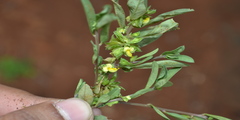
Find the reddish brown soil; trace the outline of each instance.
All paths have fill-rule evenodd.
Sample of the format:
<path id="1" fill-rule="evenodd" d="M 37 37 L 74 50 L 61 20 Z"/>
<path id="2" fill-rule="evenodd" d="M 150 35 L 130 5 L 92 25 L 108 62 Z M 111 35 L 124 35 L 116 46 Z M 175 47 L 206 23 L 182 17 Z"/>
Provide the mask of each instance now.
<path id="1" fill-rule="evenodd" d="M 163 89 L 161 92 L 154 92 L 141 97 L 133 102 L 152 103 L 158 106 L 191 112 L 200 113 L 210 113 L 222 115 L 236 120 L 240 118 L 240 88 L 240 63 L 239 65 L 240 58 L 239 54 L 240 50 L 240 0 L 234 0 L 158 0 L 148 2 L 159 12 L 164 12 L 179 8 L 194 8 L 195 12 L 176 17 L 175 20 L 179 22 L 181 30 L 179 30 L 165 34 L 159 41 L 143 50 L 147 52 L 157 47 L 162 51 L 171 50 L 181 45 L 185 45 L 186 49 L 185 54 L 192 56 L 197 62 L 186 69 L 185 67 L 172 81 L 175 83 L 173 87 Z M 41 96 L 63 98 L 67 98 L 72 97 L 76 85 L 79 79 L 82 78 L 89 83 L 93 84 L 93 66 L 91 62 L 92 49 L 89 40 L 93 39 L 87 27 L 87 23 L 79 0 L 0 0 L 0 56 L 8 55 L 20 58 L 27 58 L 31 59 L 37 72 L 36 76 L 31 79 L 20 79 L 10 83 L 1 81 L 5 84 L 19 88 Z M 153 120 L 161 118 L 149 109 L 124 105 L 117 105 L 112 108 L 104 108 L 103 112 L 111 118 L 115 120 Z M 132 73 L 121 74 L 119 79 L 122 81 L 122 85 L 128 90 L 124 94 L 129 94 L 143 87 L 150 71 L 142 70 L 137 70 Z M 110 1 L 92 0 L 97 11 L 101 10 L 102 6 Z M 126 0 L 120 1 L 125 4 Z"/>

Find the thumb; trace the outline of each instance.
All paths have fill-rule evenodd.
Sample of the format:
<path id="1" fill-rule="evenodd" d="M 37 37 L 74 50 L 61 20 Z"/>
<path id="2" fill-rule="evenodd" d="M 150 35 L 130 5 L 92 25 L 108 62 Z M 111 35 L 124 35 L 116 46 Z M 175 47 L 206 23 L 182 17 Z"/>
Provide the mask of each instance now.
<path id="1" fill-rule="evenodd" d="M 90 108 L 89 104 L 82 100 L 74 98 L 70 98 L 72 99 L 62 100 L 55 100 L 49 101 L 35 105 L 28 107 L 24 108 L 20 110 L 9 113 L 0 117 L 0 120 L 93 120 L 93 115 L 91 107 Z"/>

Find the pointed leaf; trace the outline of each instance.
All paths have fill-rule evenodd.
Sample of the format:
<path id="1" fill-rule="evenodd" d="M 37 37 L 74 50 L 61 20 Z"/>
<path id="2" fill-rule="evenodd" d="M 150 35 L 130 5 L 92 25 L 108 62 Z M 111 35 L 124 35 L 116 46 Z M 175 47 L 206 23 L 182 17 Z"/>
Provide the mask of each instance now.
<path id="1" fill-rule="evenodd" d="M 174 19 L 170 19 L 168 20 L 167 20 L 158 25 L 149 27 L 148 28 L 141 31 L 140 32 L 140 36 L 144 38 L 141 42 L 138 43 L 139 46 L 142 47 L 147 45 L 155 41 L 157 37 L 158 39 L 163 33 L 173 30 L 174 30 L 178 28 L 178 23 L 173 20 Z M 154 39 L 150 39 L 152 41 L 149 41 L 149 37 L 150 38 L 156 38 Z M 148 39 L 146 39 L 147 37 Z"/>
<path id="2" fill-rule="evenodd" d="M 161 54 L 164 55 L 178 55 L 185 50 L 185 46 L 181 46 L 175 49 L 170 51 L 166 51 Z"/>
<path id="3" fill-rule="evenodd" d="M 115 88 L 108 93 L 108 94 L 110 97 L 110 99 L 112 99 L 120 96 L 121 94 L 120 95 L 121 89 L 119 88 Z"/>
<path id="4" fill-rule="evenodd" d="M 143 89 L 139 90 L 133 94 L 130 95 L 131 100 L 132 99 L 140 96 L 149 92 L 153 91 L 155 89 L 153 88 L 145 88 L 147 89 Z"/>
<path id="5" fill-rule="evenodd" d="M 116 14 L 118 18 L 118 22 L 121 28 L 124 28 L 125 26 L 125 14 L 123 8 L 122 9 L 121 5 L 118 4 L 118 0 L 112 0 L 114 4 L 114 9 Z"/>
<path id="6" fill-rule="evenodd" d="M 89 28 L 92 34 L 93 32 L 94 34 L 96 23 L 96 15 L 93 7 L 90 1 L 88 0 L 81 0 L 85 13 L 85 14 L 87 18 Z"/>
<path id="7" fill-rule="evenodd" d="M 175 68 L 168 70 L 167 75 L 163 78 L 158 81 L 155 85 L 156 90 L 157 89 L 160 89 L 166 85 L 166 84 L 177 72 L 181 70 L 181 68 Z"/>
<path id="8" fill-rule="evenodd" d="M 96 25 L 97 30 L 98 29 L 101 28 L 106 25 L 117 19 L 117 17 L 113 14 L 107 14 L 105 15 L 101 18 L 99 19 Z"/>
<path id="9" fill-rule="evenodd" d="M 111 12 L 112 8 L 112 6 L 110 5 L 105 5 L 103 8 L 103 9 L 100 13 L 96 14 L 96 19 L 98 20 L 105 15 Z"/>
<path id="10" fill-rule="evenodd" d="M 130 18 L 131 20 L 135 20 L 142 16 L 146 13 L 147 9 L 146 3 L 145 1 L 147 0 L 128 0 L 127 4 L 130 10 Z"/>
<path id="11" fill-rule="evenodd" d="M 78 97 L 78 94 L 80 90 L 85 83 L 83 80 L 84 79 L 80 79 L 76 88 L 75 92 L 74 97 Z"/>
<path id="12" fill-rule="evenodd" d="M 137 60 L 150 56 L 152 56 L 157 53 L 159 49 L 158 48 L 148 53 L 141 56 L 136 59 Z"/>
<path id="13" fill-rule="evenodd" d="M 102 104 L 100 103 L 104 103 L 110 100 L 110 96 L 107 94 L 103 94 L 105 95 L 101 95 L 98 100 L 97 105 Z"/>
<path id="14" fill-rule="evenodd" d="M 189 65 L 183 63 L 172 60 L 160 60 L 162 61 L 157 61 L 158 64 L 161 69 L 164 65 L 166 68 L 173 67 L 185 67 Z M 140 65 L 134 66 L 134 68 L 143 69 L 150 69 L 152 65 L 152 62 L 147 62 L 149 63 L 145 63 Z"/>
<path id="15" fill-rule="evenodd" d="M 157 63 L 154 61 L 152 65 L 152 70 L 150 76 L 146 85 L 145 89 L 148 88 L 149 88 L 154 84 L 157 79 L 158 73 L 159 68 Z"/>
<path id="16" fill-rule="evenodd" d="M 186 117 L 176 113 L 164 112 L 165 113 L 170 116 L 176 118 L 180 120 L 190 120 Z"/>
<path id="17" fill-rule="evenodd" d="M 88 84 L 84 84 L 80 90 L 78 94 L 78 98 L 82 99 L 89 103 L 91 106 L 91 104 L 93 101 L 94 97 L 93 96 L 93 92 L 89 85 Z"/>
<path id="18" fill-rule="evenodd" d="M 177 55 L 176 57 L 175 55 L 175 59 L 173 56 L 173 60 L 176 60 L 190 63 L 194 63 L 194 59 L 192 57 L 185 55 Z M 172 56 L 167 56 L 166 58 L 170 59 L 169 58 L 171 59 Z"/>
<path id="19" fill-rule="evenodd" d="M 107 24 L 106 25 L 102 27 L 102 29 L 100 33 L 100 39 L 101 43 L 104 43 L 108 41 L 109 38 L 109 34 L 110 24 L 111 23 Z"/>
<path id="20" fill-rule="evenodd" d="M 96 45 L 91 41 L 90 41 L 93 47 L 93 54 L 92 59 L 92 63 L 95 64 L 96 59 L 97 61 L 98 55 L 98 50 Z"/>
<path id="21" fill-rule="evenodd" d="M 183 8 L 184 9 L 179 9 L 171 11 L 161 14 L 154 18 L 150 20 L 148 24 L 152 24 L 166 19 L 173 17 L 177 15 L 184 14 L 185 13 L 195 11 L 193 9 Z"/>
<path id="22" fill-rule="evenodd" d="M 231 119 L 224 117 L 216 115 L 214 115 L 205 113 L 202 115 L 204 115 L 214 118 L 218 120 L 231 120 Z"/>
<path id="23" fill-rule="evenodd" d="M 157 113 L 165 119 L 168 120 L 170 120 L 165 114 L 156 107 L 154 105 L 150 104 L 151 108 L 153 108 L 155 111 Z"/>

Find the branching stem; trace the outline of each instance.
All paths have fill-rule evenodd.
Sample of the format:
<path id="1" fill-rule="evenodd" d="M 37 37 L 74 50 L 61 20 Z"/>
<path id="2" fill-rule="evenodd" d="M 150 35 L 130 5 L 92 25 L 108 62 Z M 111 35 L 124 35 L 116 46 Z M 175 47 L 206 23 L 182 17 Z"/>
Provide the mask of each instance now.
<path id="1" fill-rule="evenodd" d="M 160 107 L 156 107 L 163 112 L 168 112 L 181 114 L 186 115 L 192 116 L 193 118 L 193 116 L 202 118 L 206 120 L 207 120 L 208 117 L 201 114 L 192 113 L 188 112 L 181 111 L 169 109 Z M 151 107 L 150 104 L 145 104 L 137 103 L 133 103 L 125 102 L 121 101 L 120 103 L 130 105 L 144 107 Z"/>

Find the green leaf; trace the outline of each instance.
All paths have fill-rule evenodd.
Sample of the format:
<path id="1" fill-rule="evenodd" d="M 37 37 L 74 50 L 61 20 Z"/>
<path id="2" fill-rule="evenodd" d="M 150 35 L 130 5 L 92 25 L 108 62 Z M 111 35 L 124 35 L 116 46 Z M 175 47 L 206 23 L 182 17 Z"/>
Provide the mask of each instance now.
<path id="1" fill-rule="evenodd" d="M 98 55 L 98 50 L 96 45 L 91 41 L 90 41 L 93 47 L 93 54 L 92 59 L 92 63 L 95 64 L 96 59 L 97 61 Z"/>
<path id="2" fill-rule="evenodd" d="M 119 61 L 120 67 L 132 65 L 132 63 L 131 63 L 125 59 L 124 58 L 120 58 L 120 63 Z"/>
<path id="3" fill-rule="evenodd" d="M 150 56 L 140 61 L 137 61 L 137 63 L 133 65 L 138 65 L 143 63 L 147 61 L 152 59 L 153 57 L 154 56 Z"/>
<path id="4" fill-rule="evenodd" d="M 141 38 L 134 38 L 134 39 L 128 42 L 128 44 L 133 44 L 138 43 L 143 39 Z"/>
<path id="5" fill-rule="evenodd" d="M 181 46 L 171 51 L 166 51 L 161 54 L 163 55 L 178 55 L 185 50 L 185 46 Z"/>
<path id="6" fill-rule="evenodd" d="M 109 34 L 110 24 L 111 23 L 107 24 L 106 25 L 102 27 L 102 29 L 100 33 L 100 39 L 101 43 L 104 43 L 108 41 L 109 38 Z"/>
<path id="7" fill-rule="evenodd" d="M 169 87 L 173 86 L 173 83 L 171 81 L 167 81 L 167 83 L 166 83 L 161 87 Z"/>
<path id="8" fill-rule="evenodd" d="M 148 53 L 141 56 L 136 59 L 137 60 L 147 57 L 152 56 L 157 53 L 159 49 L 158 48 Z"/>
<path id="9" fill-rule="evenodd" d="M 157 63 L 154 61 L 152 64 L 152 70 L 150 76 L 146 85 L 145 89 L 148 88 L 149 88 L 154 84 L 157 79 L 158 73 L 159 68 Z"/>
<path id="10" fill-rule="evenodd" d="M 185 67 L 189 65 L 183 63 L 172 60 L 161 60 L 156 62 L 158 63 L 158 64 L 161 69 L 164 65 L 166 68 L 173 67 Z M 152 62 L 147 62 L 149 63 L 145 63 L 140 65 L 134 66 L 134 68 L 143 69 L 150 69 L 152 65 Z"/>
<path id="11" fill-rule="evenodd" d="M 167 20 L 163 22 L 158 25 L 149 27 L 141 31 L 140 30 L 140 35 L 138 36 L 145 38 L 140 42 L 137 44 L 141 47 L 142 47 L 147 45 L 155 41 L 156 40 L 158 40 L 155 38 L 158 38 L 163 34 L 166 32 L 177 29 L 178 27 L 178 23 L 173 20 L 174 19 L 170 19 L 168 20 Z M 153 38 L 151 39 L 148 38 Z"/>
<path id="12" fill-rule="evenodd" d="M 124 48 L 122 47 L 118 48 L 112 50 L 112 54 L 118 59 L 123 55 L 123 52 Z"/>
<path id="13" fill-rule="evenodd" d="M 169 59 L 171 59 L 181 61 L 190 63 L 194 63 L 194 59 L 192 57 L 185 55 L 175 55 L 177 56 L 173 55 L 174 56 L 169 55 L 169 57 L 167 54 L 166 58 Z"/>
<path id="14" fill-rule="evenodd" d="M 195 11 L 193 9 L 183 8 L 184 9 L 179 9 L 171 11 L 161 14 L 154 18 L 150 20 L 148 24 L 152 24 L 166 19 L 173 17 L 177 15 L 184 14 L 185 13 Z"/>
<path id="15" fill-rule="evenodd" d="M 96 25 L 96 15 L 93 7 L 90 1 L 88 0 L 81 0 L 83 6 L 86 16 L 88 23 L 89 28 L 92 34 L 94 33 Z"/>
<path id="16" fill-rule="evenodd" d="M 100 103 L 104 103 L 110 100 L 110 96 L 107 94 L 103 94 L 105 95 L 101 95 L 98 100 L 97 105 L 102 104 Z"/>
<path id="17" fill-rule="evenodd" d="M 136 44 L 138 44 L 138 46 L 143 47 L 155 41 L 161 37 L 163 35 L 161 34 L 156 34 L 158 35 L 147 36 L 143 37 L 143 40 Z"/>
<path id="18" fill-rule="evenodd" d="M 105 15 L 110 13 L 112 9 L 112 6 L 110 5 L 104 5 L 103 9 L 100 13 L 96 14 L 96 19 L 98 20 Z"/>
<path id="19" fill-rule="evenodd" d="M 128 0 L 127 4 L 130 10 L 130 18 L 131 20 L 135 20 L 144 15 L 147 11 L 146 0 Z"/>
<path id="20" fill-rule="evenodd" d="M 165 113 L 170 116 L 176 118 L 180 120 L 190 120 L 186 117 L 176 113 L 164 112 Z"/>
<path id="21" fill-rule="evenodd" d="M 108 120 L 106 116 L 100 115 L 96 115 L 98 116 L 94 116 L 94 120 Z"/>
<path id="22" fill-rule="evenodd" d="M 153 88 L 145 88 L 147 89 L 143 89 L 139 90 L 133 94 L 130 95 L 130 97 L 131 99 L 136 98 L 142 95 L 152 91 L 155 89 Z"/>
<path id="23" fill-rule="evenodd" d="M 167 69 L 164 65 L 161 69 L 160 73 L 158 77 L 158 79 L 164 78 L 167 74 Z"/>
<path id="24" fill-rule="evenodd" d="M 150 104 L 151 108 L 153 108 L 155 111 L 157 113 L 162 117 L 167 120 L 170 120 L 165 114 L 156 107 L 154 105 Z"/>
<path id="25" fill-rule="evenodd" d="M 119 19 L 117 19 L 119 24 L 121 28 L 124 28 L 125 26 L 125 14 L 123 8 L 122 9 L 121 5 L 118 4 L 118 0 L 112 0 L 114 4 L 115 15 L 116 14 L 118 18 Z"/>
<path id="26" fill-rule="evenodd" d="M 204 113 L 203 115 L 214 118 L 218 120 L 231 120 L 231 119 L 224 117 L 216 115 L 215 115 Z"/>
<path id="27" fill-rule="evenodd" d="M 91 104 L 93 101 L 94 97 L 93 96 L 93 92 L 89 85 L 88 84 L 84 84 L 80 90 L 79 89 L 78 98 L 79 98 L 86 101 L 87 102 L 91 105 Z"/>
<path id="28" fill-rule="evenodd" d="M 163 78 L 156 82 L 155 87 L 155 88 L 159 90 L 166 85 L 171 78 L 179 71 L 182 69 L 180 68 L 173 68 L 167 71 L 167 75 Z"/>
<path id="29" fill-rule="evenodd" d="M 83 80 L 84 79 L 80 79 L 76 88 L 74 96 L 75 97 L 77 98 L 78 96 L 78 94 L 80 90 L 85 83 Z"/>
<path id="30" fill-rule="evenodd" d="M 108 93 L 108 94 L 111 100 L 112 99 L 120 96 L 121 94 L 120 95 L 121 89 L 119 88 L 115 88 Z"/>
<path id="31" fill-rule="evenodd" d="M 96 25 L 97 30 L 98 29 L 101 28 L 106 25 L 117 19 L 117 17 L 113 14 L 107 14 L 105 15 L 99 19 Z"/>

